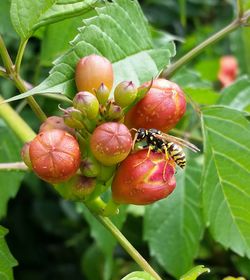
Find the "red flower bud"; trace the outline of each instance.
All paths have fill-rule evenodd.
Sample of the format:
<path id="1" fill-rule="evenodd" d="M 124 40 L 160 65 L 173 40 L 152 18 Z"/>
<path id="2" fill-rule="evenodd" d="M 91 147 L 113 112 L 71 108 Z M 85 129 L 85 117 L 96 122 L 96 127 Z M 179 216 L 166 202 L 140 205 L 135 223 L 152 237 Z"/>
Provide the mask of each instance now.
<path id="1" fill-rule="evenodd" d="M 236 58 L 233 56 L 223 56 L 220 60 L 220 67 L 218 75 L 218 78 L 222 85 L 222 87 L 224 87 L 228 86 L 232 83 L 234 82 L 237 77 L 238 71 L 238 64 Z"/>
<path id="2" fill-rule="evenodd" d="M 164 198 L 168 196 L 174 189 L 176 185 L 176 181 L 174 176 L 175 170 L 175 163 L 170 159 L 167 163 L 166 161 L 164 153 L 159 153 L 151 152 L 147 159 L 147 154 L 148 150 L 146 149 L 130 155 L 122 162 L 117 171 L 112 184 L 112 192 L 113 200 L 118 203 L 128 204 L 143 205 L 149 204 Z"/>
<path id="3" fill-rule="evenodd" d="M 109 60 L 103 57 L 98 55 L 93 54 L 80 59 L 76 67 L 75 80 L 78 91 L 88 91 L 94 94 L 99 87 L 103 82 L 110 91 L 113 85 L 113 72 L 112 65 Z"/>
<path id="4" fill-rule="evenodd" d="M 147 94 L 129 111 L 125 118 L 125 124 L 130 128 L 155 128 L 160 130 L 166 132 L 175 126 L 181 118 L 185 112 L 186 108 L 186 102 L 184 94 L 180 87 L 176 84 L 167 80 L 163 79 L 154 80 L 151 88 Z M 144 83 L 143 87 L 147 86 L 152 82 L 149 82 L 145 84 Z"/>
<path id="5" fill-rule="evenodd" d="M 67 180 L 74 175 L 79 167 L 80 163 L 80 151 L 78 143 L 74 137 L 63 130 L 54 129 L 39 133 L 30 143 L 30 146 L 29 150 L 30 158 L 34 172 L 41 178 L 46 181 L 53 183 L 57 183 L 62 182 Z"/>
<path id="6" fill-rule="evenodd" d="M 124 124 L 113 122 L 107 122 L 97 127 L 94 131 L 91 137 L 90 144 L 91 150 L 97 160 L 98 160 L 105 165 L 110 166 L 118 163 L 125 159 L 129 153 L 131 149 L 132 144 L 132 140 L 131 135 L 128 129 Z"/>
<path id="7" fill-rule="evenodd" d="M 42 132 L 53 129 L 60 129 L 65 131 L 73 135 L 74 137 L 75 133 L 75 130 L 72 128 L 68 126 L 64 123 L 64 119 L 62 117 L 56 116 L 50 116 L 52 117 L 48 117 L 42 125 L 40 126 L 39 133 Z"/>

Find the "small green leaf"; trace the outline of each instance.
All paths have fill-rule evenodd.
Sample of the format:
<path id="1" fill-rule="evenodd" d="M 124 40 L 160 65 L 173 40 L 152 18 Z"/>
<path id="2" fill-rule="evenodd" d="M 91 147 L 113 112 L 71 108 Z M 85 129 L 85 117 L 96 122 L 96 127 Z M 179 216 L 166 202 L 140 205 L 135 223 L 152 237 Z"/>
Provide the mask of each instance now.
<path id="1" fill-rule="evenodd" d="M 222 244 L 225 248 L 229 248 L 240 255 L 250 257 L 250 224 L 249 220 L 250 210 L 250 190 L 249 186 L 250 170 L 250 125 L 243 112 L 221 106 L 210 106 L 202 109 L 203 132 L 205 140 L 205 162 L 203 172 L 203 180 L 202 184 L 203 190 L 203 205 L 206 222 L 215 240 Z"/>
<path id="2" fill-rule="evenodd" d="M 2 170 L 0 172 L 0 180 L 1 184 L 0 191 L 0 219 L 6 215 L 7 208 L 7 204 L 9 199 L 14 197 L 19 189 L 20 184 L 24 175 L 22 172 Z M 1 137 L 0 148 L 0 163 L 21 161 L 20 151 L 21 149 L 21 143 L 9 128 L 5 126 L 5 125 L 0 119 L 0 133 Z"/>
<path id="3" fill-rule="evenodd" d="M 178 169 L 177 176 L 177 181 L 176 188 L 173 193 L 167 198 L 155 203 L 151 206 L 146 207 L 146 212 L 144 218 L 144 238 L 148 241 L 151 254 L 155 257 L 164 268 L 168 272 L 173 276 L 178 277 L 188 270 L 192 265 L 193 260 L 197 253 L 200 240 L 203 234 L 204 227 L 201 209 L 201 191 L 200 187 L 201 169 L 200 165 L 193 159 L 189 156 L 187 159 L 187 168 L 183 171 Z"/>
<path id="4" fill-rule="evenodd" d="M 193 268 L 181 277 L 180 280 L 195 280 L 199 277 L 198 276 L 206 272 L 210 273 L 210 269 L 203 266 L 204 265 L 200 265 L 198 266 L 197 266 Z"/>
<path id="5" fill-rule="evenodd" d="M 184 87 L 183 89 L 186 94 L 193 100 L 198 103 L 204 105 L 211 105 L 216 104 L 218 99 L 219 99 L 220 95 L 216 92 L 210 88 L 199 88 L 193 87 L 195 88 L 189 87 Z"/>
<path id="6" fill-rule="evenodd" d="M 56 60 L 48 78 L 39 85 L 28 92 L 7 100 L 7 102 L 27 97 L 28 96 L 40 93 L 61 93 L 71 97 L 75 95 L 76 91 L 74 78 L 76 65 L 80 58 L 95 53 L 106 57 L 112 62 L 115 75 L 115 85 L 124 80 L 131 80 L 138 86 L 143 83 L 150 80 L 158 74 L 162 68 L 169 63 L 170 57 L 174 55 L 171 48 L 172 43 L 165 49 L 154 49 L 146 20 L 138 3 L 134 0 L 117 0 L 111 3 L 107 2 L 103 8 L 96 8 L 97 16 L 84 20 L 84 26 L 79 29 L 79 33 L 72 42 L 72 47 L 67 53 Z"/>
<path id="7" fill-rule="evenodd" d="M 120 280 L 155 280 L 155 278 L 151 276 L 151 275 L 146 272 L 142 271 L 137 271 L 133 272 L 129 274 Z"/>
<path id="8" fill-rule="evenodd" d="M 4 238 L 8 231 L 7 229 L 1 226 L 0 227 L 0 279 L 5 280 L 12 280 L 14 279 L 13 274 L 12 267 L 16 266 L 18 264 L 17 262 L 11 254 L 8 247 L 6 242 Z"/>
<path id="9" fill-rule="evenodd" d="M 10 12 L 13 25 L 17 33 L 21 36 L 22 40 L 28 39 L 38 27 L 44 26 L 51 23 L 59 21 L 68 17 L 73 17 L 73 16 L 82 14 L 91 9 L 96 0 L 73 1 L 75 2 L 71 3 L 72 1 L 69 1 L 62 3 L 56 0 L 42 0 L 44 1 L 36 0 L 12 0 L 11 4 L 11 8 Z"/>
<path id="10" fill-rule="evenodd" d="M 250 81 L 248 76 L 243 76 L 231 85 L 222 90 L 221 94 L 221 98 L 219 99 L 218 104 L 230 106 L 231 107 L 238 110 L 243 110 L 247 108 L 250 104 Z"/>

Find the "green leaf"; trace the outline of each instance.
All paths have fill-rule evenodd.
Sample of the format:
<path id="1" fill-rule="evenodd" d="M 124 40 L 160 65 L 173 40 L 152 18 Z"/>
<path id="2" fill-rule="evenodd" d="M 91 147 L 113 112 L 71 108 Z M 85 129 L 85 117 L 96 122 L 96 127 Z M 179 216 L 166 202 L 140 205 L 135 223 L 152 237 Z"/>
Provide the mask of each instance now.
<path id="1" fill-rule="evenodd" d="M 200 88 L 184 87 L 183 89 L 186 94 L 193 100 L 198 103 L 204 105 L 211 105 L 216 104 L 218 99 L 219 99 L 220 95 L 216 92 L 210 88 Z"/>
<path id="2" fill-rule="evenodd" d="M 243 76 L 231 85 L 225 88 L 221 93 L 221 97 L 218 102 L 218 104 L 230 106 L 231 107 L 238 110 L 243 110 L 247 108 L 250 104 L 250 81 L 248 76 Z"/>
<path id="3" fill-rule="evenodd" d="M 202 185 L 203 189 L 203 205 L 206 222 L 215 240 L 222 244 L 225 248 L 229 248 L 235 252 L 242 256 L 246 255 L 250 259 L 250 224 L 249 220 L 250 212 L 250 190 L 249 186 L 250 170 L 250 125 L 242 112 L 222 106 L 210 106 L 212 107 L 203 108 L 202 112 L 203 132 L 205 140 L 205 160 Z"/>
<path id="4" fill-rule="evenodd" d="M 199 277 L 198 276 L 206 272 L 210 272 L 210 269 L 203 266 L 204 265 L 200 265 L 198 266 L 197 266 L 193 268 L 180 278 L 180 280 L 195 280 Z"/>
<path id="5" fill-rule="evenodd" d="M 3 37 L 10 36 L 15 38 L 17 35 L 12 26 L 10 18 L 10 4 L 11 6 L 10 0 L 1 0 L 0 17 L 0 34 L 3 35 L 5 36 Z"/>
<path id="6" fill-rule="evenodd" d="M 73 17 L 73 16 L 82 14 L 91 9 L 96 0 L 73 1 L 75 3 L 71 3 L 72 1 L 63 2 L 55 0 L 42 0 L 44 1 L 36 0 L 12 0 L 10 13 L 12 22 L 15 29 L 22 39 L 23 40 L 28 39 L 33 33 L 37 28 L 51 23 L 59 21 L 68 17 Z"/>
<path id="7" fill-rule="evenodd" d="M 8 247 L 6 242 L 4 238 L 8 231 L 7 229 L 1 226 L 0 227 L 0 279 L 3 280 L 10 280 L 14 279 L 13 276 L 13 274 L 12 267 L 16 266 L 18 264 L 17 262 L 11 254 Z"/>
<path id="8" fill-rule="evenodd" d="M 39 93 L 63 93 L 70 97 L 74 96 L 76 91 L 74 78 L 75 72 L 75 67 L 80 58 L 90 54 L 95 53 L 106 57 L 112 62 L 115 75 L 115 84 L 123 80 L 131 80 L 137 85 L 150 80 L 158 74 L 160 70 L 168 64 L 171 56 L 175 54 L 170 51 L 174 49 L 169 46 L 167 49 L 154 49 L 146 20 L 137 1 L 125 0 L 117 0 L 111 3 L 107 2 L 105 6 L 101 8 L 96 8 L 97 16 L 84 20 L 84 25 L 79 31 L 79 33 L 72 43 L 72 49 L 55 61 L 55 65 L 50 73 L 50 76 L 42 83 L 28 92 L 7 100 L 8 102 Z"/>
<path id="9" fill-rule="evenodd" d="M 24 174 L 16 171 L 12 171 L 0 170 L 0 180 L 1 184 L 0 191 L 0 219 L 6 215 L 7 208 L 7 204 L 10 198 L 14 198 L 18 190 Z M 21 161 L 20 152 L 22 145 L 20 141 L 13 133 L 9 128 L 5 126 L 3 122 L 2 123 L 0 119 L 0 133 L 1 137 L 0 148 L 0 163 Z"/>
<path id="10" fill-rule="evenodd" d="M 77 28 L 82 25 L 83 15 L 77 17 L 71 18 L 49 25 L 46 29 L 43 38 L 41 48 L 41 65 L 46 66 L 51 66 L 54 60 L 68 50 L 70 46 L 69 42 L 76 36 L 78 32 Z M 85 14 L 87 15 L 94 12 L 90 12 Z M 67 32 L 64 31 L 67 30 Z M 60 34 L 60 36 L 57 35 Z"/>
<path id="11" fill-rule="evenodd" d="M 200 183 L 201 169 L 199 164 L 193 159 L 188 157 L 186 171 L 178 170 L 177 175 L 177 186 L 173 193 L 166 199 L 160 201 L 146 208 L 146 213 L 144 221 L 144 237 L 149 243 L 150 252 L 168 272 L 176 277 L 178 277 L 188 270 L 192 265 L 193 260 L 197 253 L 200 240 L 203 234 L 204 227 L 202 219 L 201 206 L 201 196 Z"/>
<path id="12" fill-rule="evenodd" d="M 142 271 L 137 271 L 133 272 L 127 275 L 123 278 L 120 280 L 154 280 L 156 279 L 151 276 L 151 275 L 146 272 Z"/>

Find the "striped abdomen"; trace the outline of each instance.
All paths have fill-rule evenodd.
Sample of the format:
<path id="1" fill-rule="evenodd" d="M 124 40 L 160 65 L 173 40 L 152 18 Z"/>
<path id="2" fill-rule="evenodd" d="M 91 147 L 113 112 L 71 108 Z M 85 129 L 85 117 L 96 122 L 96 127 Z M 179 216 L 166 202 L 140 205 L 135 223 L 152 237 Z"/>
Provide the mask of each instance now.
<path id="1" fill-rule="evenodd" d="M 175 162 L 176 164 L 182 168 L 184 168 L 186 164 L 186 158 L 182 148 L 178 145 L 172 142 L 167 142 L 166 145 L 168 152 L 171 157 Z"/>

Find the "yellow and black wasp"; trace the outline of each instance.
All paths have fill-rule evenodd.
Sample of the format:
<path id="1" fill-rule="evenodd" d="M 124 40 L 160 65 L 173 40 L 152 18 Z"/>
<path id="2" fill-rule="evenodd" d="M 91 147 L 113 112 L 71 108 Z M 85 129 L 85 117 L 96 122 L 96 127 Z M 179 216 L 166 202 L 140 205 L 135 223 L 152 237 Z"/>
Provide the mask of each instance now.
<path id="1" fill-rule="evenodd" d="M 183 168 L 186 166 L 186 157 L 183 151 L 182 146 L 186 147 L 190 149 L 194 152 L 200 151 L 198 147 L 189 142 L 177 137 L 170 135 L 164 133 L 159 130 L 153 128 L 149 129 L 140 128 L 136 129 L 131 129 L 136 132 L 135 135 L 132 148 L 133 149 L 136 142 L 145 141 L 145 144 L 139 148 L 148 148 L 148 153 L 147 158 L 151 152 L 149 151 L 161 152 L 165 153 L 167 160 L 170 156 L 177 165 Z"/>

